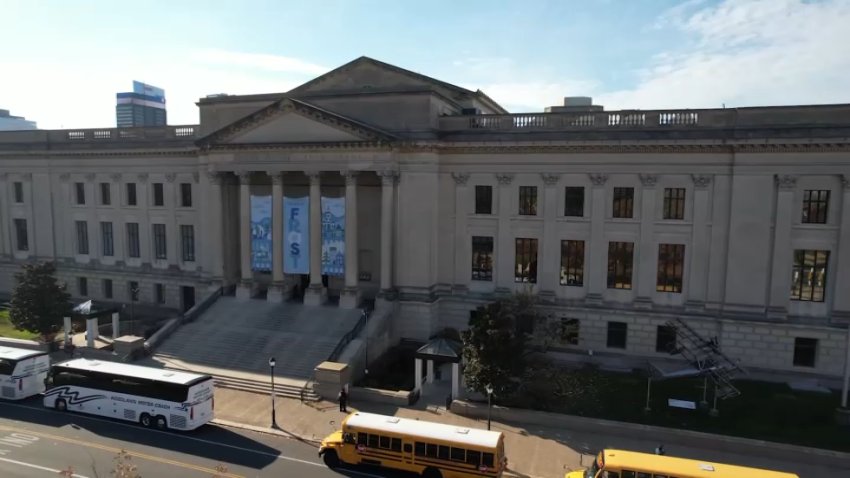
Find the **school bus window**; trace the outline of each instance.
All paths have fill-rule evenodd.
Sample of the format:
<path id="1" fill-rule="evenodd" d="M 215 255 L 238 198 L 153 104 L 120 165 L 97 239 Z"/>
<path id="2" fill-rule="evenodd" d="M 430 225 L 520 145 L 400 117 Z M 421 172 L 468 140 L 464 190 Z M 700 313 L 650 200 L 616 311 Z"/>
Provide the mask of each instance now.
<path id="1" fill-rule="evenodd" d="M 367 443 L 367 434 L 361 432 L 357 434 L 357 445 L 361 445 L 365 446 Z"/>
<path id="2" fill-rule="evenodd" d="M 464 449 L 452 447 L 451 450 L 451 460 L 455 461 L 466 462 L 466 450 Z"/>
<path id="3" fill-rule="evenodd" d="M 494 465 L 494 455 L 491 453 L 483 453 L 483 465 L 489 467 L 487 468 L 492 468 Z"/>
<path id="4" fill-rule="evenodd" d="M 653 474 L 654 478 L 672 478 L 667 475 Z"/>
<path id="5" fill-rule="evenodd" d="M 467 463 L 472 465 L 479 466 L 480 462 L 480 452 L 471 450 L 467 450 Z"/>
<path id="6" fill-rule="evenodd" d="M 415 445 L 415 455 L 418 456 L 422 457 L 426 456 L 426 444 L 421 442 L 416 442 Z"/>
<path id="7" fill-rule="evenodd" d="M 603 478 L 619 478 L 619 474 L 616 472 L 608 471 L 604 471 L 603 474 Z"/>
<path id="8" fill-rule="evenodd" d="M 427 449 L 426 456 L 432 458 L 437 458 L 437 445 L 433 444 L 427 444 Z"/>
<path id="9" fill-rule="evenodd" d="M 403 448 L 405 453 L 411 453 L 413 449 L 412 445 L 408 444 L 404 444 Z"/>
<path id="10" fill-rule="evenodd" d="M 391 448 L 390 447 L 390 437 L 384 436 L 380 436 L 379 439 L 379 444 L 380 448 L 387 449 Z"/>
<path id="11" fill-rule="evenodd" d="M 652 476 L 650 473 L 638 472 L 637 473 L 637 478 L 652 478 Z"/>
<path id="12" fill-rule="evenodd" d="M 393 451 L 400 452 L 401 450 L 401 439 L 397 438 L 392 438 L 391 440 L 391 444 L 390 449 Z"/>
<path id="13" fill-rule="evenodd" d="M 378 448 L 379 442 L 379 436 L 374 434 L 369 434 L 368 437 L 368 447 L 373 448 Z"/>
<path id="14" fill-rule="evenodd" d="M 623 478 L 636 478 L 635 476 L 635 472 L 633 471 L 623 470 L 622 473 L 623 474 Z"/>
<path id="15" fill-rule="evenodd" d="M 449 455 L 450 447 L 441 445 L 438 448 L 438 458 L 443 460 L 447 460 L 449 459 Z"/>

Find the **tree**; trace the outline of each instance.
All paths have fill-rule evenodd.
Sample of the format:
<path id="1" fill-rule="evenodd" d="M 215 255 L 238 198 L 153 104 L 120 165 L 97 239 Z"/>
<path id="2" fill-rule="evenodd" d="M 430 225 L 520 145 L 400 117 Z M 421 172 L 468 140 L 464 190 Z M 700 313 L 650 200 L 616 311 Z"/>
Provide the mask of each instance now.
<path id="1" fill-rule="evenodd" d="M 69 315 L 71 309 L 70 296 L 65 287 L 55 277 L 55 265 L 51 262 L 41 262 L 43 263 L 25 264 L 22 272 L 14 274 L 17 282 L 12 294 L 9 313 L 10 321 L 17 329 L 41 334 L 45 341 L 49 341 L 62 327 L 62 318 Z"/>

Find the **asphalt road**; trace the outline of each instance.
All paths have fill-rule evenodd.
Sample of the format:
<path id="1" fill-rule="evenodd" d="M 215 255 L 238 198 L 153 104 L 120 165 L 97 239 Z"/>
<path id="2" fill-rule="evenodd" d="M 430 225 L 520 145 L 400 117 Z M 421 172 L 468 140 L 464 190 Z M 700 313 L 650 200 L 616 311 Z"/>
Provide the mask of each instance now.
<path id="1" fill-rule="evenodd" d="M 315 445 L 277 436 L 227 428 L 209 424 L 189 433 L 165 432 L 143 428 L 139 425 L 73 413 L 62 413 L 41 407 L 40 398 L 19 402 L 0 402 L 0 477 L 9 478 L 56 477 L 60 471 L 71 469 L 76 478 L 111 477 L 116 457 L 123 450 L 127 452 L 128 463 L 136 467 L 142 477 L 210 478 L 217 475 L 222 478 L 275 477 L 338 478 L 342 476 L 354 477 L 397 477 L 410 475 L 390 474 L 371 469 L 329 470 L 320 462 Z"/>

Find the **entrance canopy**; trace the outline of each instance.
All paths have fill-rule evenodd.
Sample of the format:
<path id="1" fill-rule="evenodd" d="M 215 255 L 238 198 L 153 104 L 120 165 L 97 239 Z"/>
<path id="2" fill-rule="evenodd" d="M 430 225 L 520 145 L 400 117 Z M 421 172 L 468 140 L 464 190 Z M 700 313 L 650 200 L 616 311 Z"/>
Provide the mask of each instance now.
<path id="1" fill-rule="evenodd" d="M 430 341 L 418 349 L 415 354 L 416 359 L 430 360 L 443 362 L 460 363 L 462 355 L 461 356 L 462 345 L 458 342 L 454 340 L 443 338 L 435 338 Z"/>

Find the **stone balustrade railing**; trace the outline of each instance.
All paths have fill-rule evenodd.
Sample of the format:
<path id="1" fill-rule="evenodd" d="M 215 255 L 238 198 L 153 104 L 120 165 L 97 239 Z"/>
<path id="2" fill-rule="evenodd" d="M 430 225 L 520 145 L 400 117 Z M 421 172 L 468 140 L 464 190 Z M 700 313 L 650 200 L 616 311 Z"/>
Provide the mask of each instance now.
<path id="1" fill-rule="evenodd" d="M 35 130 L 3 132 L 0 136 L 0 144 L 7 143 L 95 143 L 118 142 L 130 143 L 136 141 L 149 141 L 153 140 L 174 141 L 191 141 L 198 137 L 199 129 L 197 125 L 182 125 L 175 126 L 119 128 L 78 129 L 64 130 Z"/>

